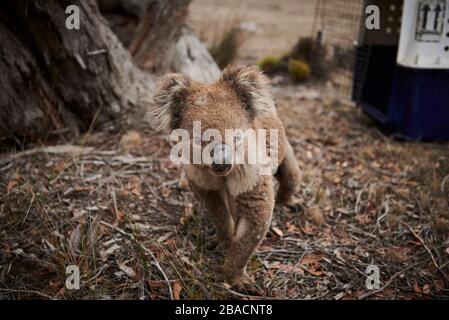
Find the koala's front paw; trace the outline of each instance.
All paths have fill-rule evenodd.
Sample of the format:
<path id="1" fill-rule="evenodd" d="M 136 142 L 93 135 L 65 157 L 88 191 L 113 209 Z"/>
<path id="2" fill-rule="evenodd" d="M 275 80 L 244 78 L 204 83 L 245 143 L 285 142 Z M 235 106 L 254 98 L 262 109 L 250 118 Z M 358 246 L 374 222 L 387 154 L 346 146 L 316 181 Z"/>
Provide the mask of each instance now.
<path id="1" fill-rule="evenodd" d="M 232 274 L 228 273 L 222 265 L 213 265 L 212 268 L 215 272 L 219 274 L 220 278 L 225 282 L 230 285 L 232 289 L 238 292 L 245 292 L 254 295 L 263 295 L 263 291 L 257 284 L 254 277 L 250 276 L 245 272 L 238 274 Z"/>
<path id="2" fill-rule="evenodd" d="M 228 270 L 222 265 L 212 264 L 211 269 L 216 273 L 217 273 L 220 278 L 228 283 L 233 287 L 240 289 L 246 289 L 251 286 L 255 283 L 255 279 L 247 274 L 246 271 L 238 272 L 239 273 L 232 272 Z"/>
<path id="3" fill-rule="evenodd" d="M 277 194 L 276 199 L 276 204 L 288 206 L 286 207 L 292 207 L 296 206 L 299 202 L 299 199 L 296 198 L 292 195 L 287 192 L 286 192 L 281 189 L 280 189 Z"/>

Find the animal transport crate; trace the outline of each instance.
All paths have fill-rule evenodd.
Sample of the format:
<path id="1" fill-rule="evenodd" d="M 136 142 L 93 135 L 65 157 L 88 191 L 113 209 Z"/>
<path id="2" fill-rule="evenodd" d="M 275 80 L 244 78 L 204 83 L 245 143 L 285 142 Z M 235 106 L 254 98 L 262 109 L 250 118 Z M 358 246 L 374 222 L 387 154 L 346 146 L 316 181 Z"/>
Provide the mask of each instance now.
<path id="1" fill-rule="evenodd" d="M 382 125 L 396 132 L 400 135 L 414 139 L 428 141 L 449 139 L 449 0 L 366 0 L 358 1 L 360 12 L 357 25 L 357 38 L 353 40 L 353 55 L 347 55 L 347 59 L 354 59 L 348 65 L 352 72 L 352 99 L 369 115 L 375 119 Z M 380 29 L 366 29 L 366 20 L 369 15 L 365 9 L 369 6 L 376 6 L 380 12 Z M 348 13 L 354 12 L 354 4 L 343 0 L 329 0 L 324 2 L 328 4 L 327 12 L 332 8 L 328 6 L 340 3 L 341 9 L 347 7 Z M 321 32 L 328 35 L 333 33 L 324 25 Z M 345 19 L 357 19 L 353 14 Z M 354 30 L 348 32 L 353 38 Z M 347 46 L 351 39 L 348 35 Z"/>
<path id="2" fill-rule="evenodd" d="M 449 6 L 447 0 L 416 0 L 394 1 L 365 1 L 365 5 L 376 5 L 381 9 L 380 30 L 367 31 L 362 18 L 360 44 L 357 48 L 356 65 L 354 72 L 353 98 L 365 111 L 385 126 L 409 138 L 421 140 L 449 140 Z"/>

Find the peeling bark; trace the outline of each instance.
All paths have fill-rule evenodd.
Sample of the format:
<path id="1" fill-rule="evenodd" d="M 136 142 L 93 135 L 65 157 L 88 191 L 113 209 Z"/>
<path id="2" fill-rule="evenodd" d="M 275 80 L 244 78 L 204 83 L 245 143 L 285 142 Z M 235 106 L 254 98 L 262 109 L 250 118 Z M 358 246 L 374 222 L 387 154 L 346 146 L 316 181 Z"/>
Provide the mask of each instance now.
<path id="1" fill-rule="evenodd" d="M 150 101 L 154 81 L 153 77 L 143 72 L 135 66 L 129 53 L 105 23 L 94 0 L 67 1 L 22 0 L 0 2 L 0 79 L 0 136 L 13 137 L 17 140 L 45 140 L 50 131 L 69 126 L 74 130 L 86 130 L 95 118 L 100 123 L 115 119 L 143 103 Z M 81 30 L 68 30 L 65 26 L 66 6 L 76 4 L 80 8 Z"/>
<path id="2" fill-rule="evenodd" d="M 192 30 L 184 28 L 181 36 L 177 42 L 170 60 L 170 69 L 173 71 L 185 74 L 197 81 L 205 83 L 212 83 L 218 80 L 221 74 L 221 71 L 205 45 L 200 41 Z"/>
<path id="3" fill-rule="evenodd" d="M 44 141 L 56 133 L 64 131 L 77 134 L 97 125 L 103 125 L 119 119 L 141 119 L 147 105 L 151 103 L 155 82 L 155 75 L 170 71 L 182 72 L 199 81 L 210 82 L 219 77 L 219 69 L 204 46 L 191 31 L 183 30 L 190 0 L 98 0 L 103 10 L 109 14 L 125 13 L 119 23 L 127 22 L 127 28 L 117 28 L 101 14 L 96 0 L 19 0 L 15 1 L 0 1 L 0 115 L 0 144 L 5 138 L 13 139 L 18 143 L 40 140 Z M 71 4 L 80 7 L 81 30 L 70 30 L 66 28 L 66 8 Z M 129 52 L 109 25 L 121 36 L 129 38 Z"/>
<path id="4" fill-rule="evenodd" d="M 154 73 L 161 73 L 169 69 L 169 60 L 167 58 L 173 51 L 176 42 L 180 36 L 186 20 L 189 5 L 192 0 L 152 0 L 148 5 L 145 13 L 141 20 L 136 33 L 129 47 L 129 50 L 140 67 Z"/>

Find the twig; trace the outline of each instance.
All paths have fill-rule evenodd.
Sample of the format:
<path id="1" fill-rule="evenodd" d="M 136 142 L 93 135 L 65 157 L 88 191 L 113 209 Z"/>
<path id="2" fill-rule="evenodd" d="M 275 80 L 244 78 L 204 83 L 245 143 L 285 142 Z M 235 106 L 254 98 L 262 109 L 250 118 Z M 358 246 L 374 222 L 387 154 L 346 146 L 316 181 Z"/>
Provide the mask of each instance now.
<path id="1" fill-rule="evenodd" d="M 6 289 L 0 288 L 0 291 L 7 292 L 22 293 L 26 293 L 33 294 L 46 298 L 50 300 L 55 300 L 55 298 L 51 296 L 44 293 L 40 292 L 36 290 L 22 290 L 10 289 Z"/>
<path id="2" fill-rule="evenodd" d="M 59 145 L 55 146 L 51 146 L 42 148 L 36 148 L 25 151 L 11 155 L 8 157 L 1 158 L 0 161 L 10 162 L 19 158 L 24 157 L 28 157 L 37 154 L 41 153 L 52 154 L 63 154 L 68 153 L 81 154 L 79 155 L 86 154 L 91 152 L 95 149 L 91 147 L 82 147 L 74 145 Z"/>
<path id="3" fill-rule="evenodd" d="M 170 299 L 173 300 L 174 299 L 172 289 L 170 283 L 170 281 L 167 276 L 165 272 L 159 263 L 154 254 L 150 249 L 142 245 L 135 237 L 135 236 L 121 229 L 122 228 L 115 227 L 107 222 L 101 221 L 101 225 L 102 224 L 114 230 L 116 230 L 123 235 L 127 236 L 128 237 L 141 247 L 144 251 L 150 255 L 153 260 L 153 262 L 157 269 L 159 270 L 167 284 L 168 290 L 170 295 Z"/>
<path id="4" fill-rule="evenodd" d="M 230 293 L 236 296 L 243 298 L 247 298 L 255 300 L 282 300 L 282 298 L 265 297 L 263 296 L 250 295 L 237 292 L 228 287 L 224 285 L 212 284 L 218 287 L 223 289 L 223 288 Z"/>
<path id="5" fill-rule="evenodd" d="M 436 261 L 434 256 L 429 248 L 425 243 L 423 239 L 414 231 L 410 225 L 404 222 L 401 222 L 402 224 L 408 228 L 413 235 L 422 245 L 428 253 L 436 269 L 441 273 L 448 283 L 449 283 L 449 278 L 444 272 L 441 268 Z"/>
<path id="6" fill-rule="evenodd" d="M 441 187 L 441 192 L 444 193 L 445 193 L 445 186 L 447 182 L 449 179 L 449 175 L 447 176 L 442 180 Z"/>
<path id="7" fill-rule="evenodd" d="M 398 272 L 392 275 L 389 279 L 385 284 L 385 285 L 378 289 L 367 293 L 357 298 L 360 300 L 361 300 L 376 294 L 381 292 L 385 290 L 393 281 L 395 279 L 402 274 L 407 271 L 415 265 L 413 264 Z"/>
<path id="8" fill-rule="evenodd" d="M 32 193 L 32 198 L 29 205 L 28 209 L 25 216 L 22 221 L 22 224 L 25 223 L 26 220 L 28 216 L 34 202 L 35 197 L 35 193 L 33 191 Z"/>

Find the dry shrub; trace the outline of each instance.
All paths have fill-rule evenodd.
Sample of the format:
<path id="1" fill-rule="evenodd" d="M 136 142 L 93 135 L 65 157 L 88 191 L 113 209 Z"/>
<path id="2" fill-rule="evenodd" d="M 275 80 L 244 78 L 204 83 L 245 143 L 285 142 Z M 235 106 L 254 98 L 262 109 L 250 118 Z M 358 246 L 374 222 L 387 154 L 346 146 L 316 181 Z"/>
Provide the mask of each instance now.
<path id="1" fill-rule="evenodd" d="M 220 67 L 223 68 L 235 61 L 239 54 L 241 48 L 244 42 L 245 31 L 241 28 L 241 22 L 245 20 L 245 13 L 247 9 L 245 4 L 239 4 L 230 8 L 221 8 L 207 15 L 197 19 L 193 24 L 200 39 L 206 44 L 212 56 Z"/>
<path id="2" fill-rule="evenodd" d="M 300 38 L 297 43 L 293 48 L 289 55 L 291 59 L 301 60 L 310 63 L 314 48 L 314 40 L 310 37 L 306 37 L 304 38 Z"/>
<path id="3" fill-rule="evenodd" d="M 243 42 L 240 30 L 237 26 L 232 26 L 221 35 L 221 37 L 210 46 L 209 50 L 212 56 L 215 60 L 221 69 L 234 62 L 238 55 L 241 46 Z"/>
<path id="4" fill-rule="evenodd" d="M 309 79 L 311 72 L 311 70 L 309 66 L 306 62 L 299 60 L 291 59 L 288 64 L 288 73 L 292 80 L 299 82 L 304 81 Z"/>
<path id="5" fill-rule="evenodd" d="M 282 71 L 285 67 L 285 63 L 280 57 L 272 56 L 267 56 L 261 60 L 257 62 L 257 64 L 264 72 L 268 73 L 272 73 Z"/>

